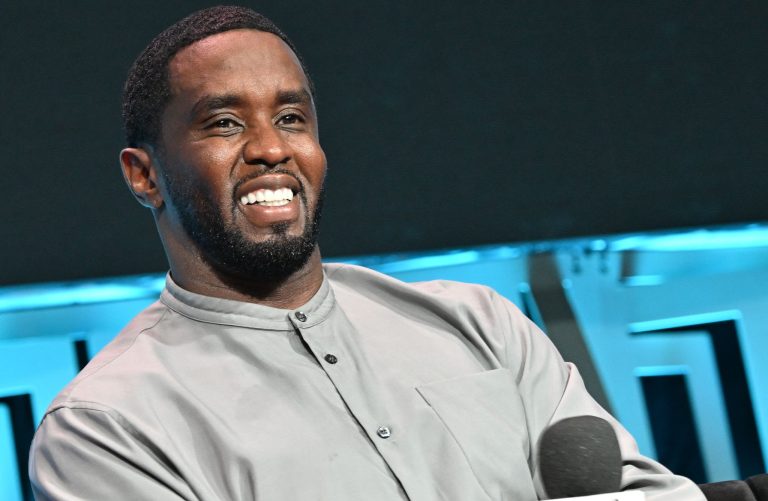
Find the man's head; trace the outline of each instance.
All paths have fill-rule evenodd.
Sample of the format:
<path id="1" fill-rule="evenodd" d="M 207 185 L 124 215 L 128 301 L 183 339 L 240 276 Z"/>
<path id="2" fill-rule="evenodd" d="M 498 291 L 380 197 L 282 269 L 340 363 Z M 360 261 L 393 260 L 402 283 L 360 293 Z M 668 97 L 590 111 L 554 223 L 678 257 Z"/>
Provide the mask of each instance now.
<path id="1" fill-rule="evenodd" d="M 129 75 L 124 95 L 124 117 L 129 146 L 121 152 L 121 161 L 127 182 L 139 201 L 153 210 L 175 278 L 187 281 L 198 274 L 206 282 L 279 282 L 303 267 L 315 250 L 326 163 L 319 141 L 312 89 L 304 68 L 287 39 L 270 21 L 256 13 L 240 7 L 219 7 L 197 12 L 161 33 L 139 57 Z"/>
<path id="2" fill-rule="evenodd" d="M 180 50 L 198 41 L 218 33 L 239 29 L 250 29 L 274 34 L 285 42 L 295 53 L 309 82 L 310 90 L 314 94 L 314 87 L 302 59 L 292 42 L 271 20 L 248 8 L 237 6 L 217 6 L 195 12 L 166 29 L 154 38 L 136 59 L 129 72 L 123 91 L 122 114 L 127 146 L 138 147 L 143 144 L 156 145 L 160 127 L 161 115 L 170 98 L 170 86 L 168 72 L 169 62 Z"/>

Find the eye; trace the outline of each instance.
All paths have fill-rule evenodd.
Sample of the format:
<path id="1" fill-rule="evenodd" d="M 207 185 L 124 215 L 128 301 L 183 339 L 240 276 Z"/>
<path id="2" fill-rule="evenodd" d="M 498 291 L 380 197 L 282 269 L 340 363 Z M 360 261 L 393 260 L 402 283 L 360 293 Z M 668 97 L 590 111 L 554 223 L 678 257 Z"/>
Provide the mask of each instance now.
<path id="1" fill-rule="evenodd" d="M 294 125 L 301 124 L 305 121 L 303 116 L 297 113 L 286 113 L 278 118 L 278 124 L 283 125 Z"/>
<path id="2" fill-rule="evenodd" d="M 219 116 L 217 117 L 212 117 L 203 125 L 202 130 L 208 134 L 206 135 L 219 136 L 230 136 L 238 133 L 243 130 L 243 125 L 238 119 L 228 116 Z"/>
<path id="3" fill-rule="evenodd" d="M 239 124 L 230 118 L 223 118 L 215 121 L 209 124 L 206 128 L 229 129 L 239 127 Z"/>

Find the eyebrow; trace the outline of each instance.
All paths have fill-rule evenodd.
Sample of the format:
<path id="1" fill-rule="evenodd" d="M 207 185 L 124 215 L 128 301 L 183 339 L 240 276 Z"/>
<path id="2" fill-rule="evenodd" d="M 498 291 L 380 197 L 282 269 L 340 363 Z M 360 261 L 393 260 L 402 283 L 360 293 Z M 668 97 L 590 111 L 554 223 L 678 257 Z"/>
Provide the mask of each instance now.
<path id="1" fill-rule="evenodd" d="M 309 92 L 305 88 L 294 90 L 287 90 L 279 91 L 277 97 L 277 102 L 280 104 L 309 104 L 312 102 L 312 98 Z"/>
<path id="2" fill-rule="evenodd" d="M 242 103 L 242 99 L 238 96 L 234 94 L 225 94 L 221 95 L 205 95 L 198 100 L 193 106 L 189 115 L 193 117 L 203 112 L 210 112 L 219 109 L 236 106 Z"/>
<path id="3" fill-rule="evenodd" d="M 208 94 L 201 97 L 193 106 L 189 115 L 193 117 L 201 113 L 208 113 L 219 109 L 241 105 L 243 101 L 241 97 L 235 94 L 230 94 L 214 95 Z M 281 105 L 288 104 L 296 104 L 309 105 L 312 101 L 312 96 L 305 88 L 285 90 L 278 91 L 276 102 Z"/>

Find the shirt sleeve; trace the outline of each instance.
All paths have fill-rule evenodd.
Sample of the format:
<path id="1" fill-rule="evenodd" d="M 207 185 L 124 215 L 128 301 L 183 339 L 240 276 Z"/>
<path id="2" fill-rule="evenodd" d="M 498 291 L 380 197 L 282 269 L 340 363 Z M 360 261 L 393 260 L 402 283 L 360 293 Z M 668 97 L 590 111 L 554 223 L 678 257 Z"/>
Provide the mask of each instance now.
<path id="1" fill-rule="evenodd" d="M 120 416 L 113 411 L 99 408 L 94 403 L 80 406 L 59 408 L 47 414 L 36 433 L 31 447 L 29 471 L 34 494 L 37 500 L 169 500 L 196 499 L 158 450 L 142 439 L 140 434 L 126 426 Z"/>
<path id="2" fill-rule="evenodd" d="M 617 436 L 623 461 L 622 480 L 622 490 L 643 490 L 648 501 L 706 501 L 702 492 L 691 480 L 674 474 L 657 462 L 641 454 L 633 437 L 624 427 L 595 401 L 587 391 L 576 366 L 565 362 L 547 336 L 506 299 L 496 296 L 506 310 L 506 320 L 510 322 L 505 328 L 510 333 L 515 332 L 515 339 L 507 340 L 507 358 L 513 371 L 517 371 L 517 383 L 523 400 L 533 453 L 531 466 L 534 472 L 534 482 L 538 496 L 547 500 L 536 463 L 538 441 L 542 432 L 550 425 L 565 418 L 586 415 L 596 416 L 604 419 L 612 425 Z"/>

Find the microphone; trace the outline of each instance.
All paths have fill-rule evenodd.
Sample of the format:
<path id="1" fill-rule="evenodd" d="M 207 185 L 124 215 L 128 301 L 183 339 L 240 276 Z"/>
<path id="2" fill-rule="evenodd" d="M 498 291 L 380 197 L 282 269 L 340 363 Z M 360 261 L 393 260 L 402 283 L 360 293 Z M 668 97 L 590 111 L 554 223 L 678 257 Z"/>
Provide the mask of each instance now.
<path id="1" fill-rule="evenodd" d="M 622 460 L 618 440 L 612 426 L 605 420 L 595 416 L 578 416 L 560 420 L 544 431 L 539 442 L 539 468 L 546 495 L 553 499 L 561 499 L 601 501 L 645 500 L 644 492 L 635 491 L 618 492 L 621 486 Z"/>

